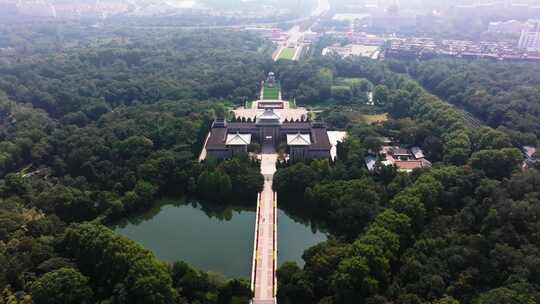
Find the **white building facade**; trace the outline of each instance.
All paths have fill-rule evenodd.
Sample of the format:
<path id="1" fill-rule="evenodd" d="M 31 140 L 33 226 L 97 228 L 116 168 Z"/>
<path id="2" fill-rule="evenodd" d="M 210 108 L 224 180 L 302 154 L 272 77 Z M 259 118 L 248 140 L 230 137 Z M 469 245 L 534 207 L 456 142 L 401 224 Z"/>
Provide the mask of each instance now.
<path id="1" fill-rule="evenodd" d="M 540 21 L 537 21 L 530 29 L 524 30 L 521 33 L 520 39 L 519 40 L 518 47 L 521 49 L 535 51 L 540 51 Z"/>

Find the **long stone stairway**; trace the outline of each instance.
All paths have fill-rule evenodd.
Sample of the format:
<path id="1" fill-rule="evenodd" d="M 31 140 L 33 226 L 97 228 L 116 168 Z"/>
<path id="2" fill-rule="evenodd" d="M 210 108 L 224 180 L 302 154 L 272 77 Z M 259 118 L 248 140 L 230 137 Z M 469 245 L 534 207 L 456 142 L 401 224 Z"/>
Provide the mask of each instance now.
<path id="1" fill-rule="evenodd" d="M 277 264 L 277 236 L 276 225 L 277 221 L 276 212 L 277 205 L 276 196 L 272 189 L 272 183 L 273 175 L 276 170 L 275 166 L 277 155 L 273 149 L 265 148 L 263 151 L 261 163 L 261 172 L 265 179 L 263 191 L 259 194 L 257 208 L 257 213 L 253 260 L 252 278 L 251 286 L 254 293 L 253 304 L 272 304 L 276 303 L 276 290 L 277 286 L 275 273 Z"/>

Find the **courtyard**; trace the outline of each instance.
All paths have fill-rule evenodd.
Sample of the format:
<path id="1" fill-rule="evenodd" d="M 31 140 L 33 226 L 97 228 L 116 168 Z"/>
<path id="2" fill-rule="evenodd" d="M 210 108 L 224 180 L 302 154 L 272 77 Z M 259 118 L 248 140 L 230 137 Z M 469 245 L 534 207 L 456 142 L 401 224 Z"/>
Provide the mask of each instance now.
<path id="1" fill-rule="evenodd" d="M 274 86 L 270 86 L 266 85 L 264 87 L 262 99 L 267 100 L 279 100 L 279 96 L 280 88 L 278 83 L 277 82 Z"/>
<path id="2" fill-rule="evenodd" d="M 278 57 L 278 59 L 293 60 L 296 53 L 296 48 L 286 47 L 288 48 L 283 48 L 281 52 Z"/>
<path id="3" fill-rule="evenodd" d="M 291 108 L 290 103 L 286 101 L 284 101 L 283 109 L 275 109 L 274 112 L 280 116 L 281 122 L 286 121 L 297 120 L 301 120 L 302 118 L 307 119 L 309 113 L 307 109 L 303 107 L 299 107 Z M 254 118 L 262 114 L 264 111 L 263 109 L 259 109 L 259 103 L 265 101 L 253 101 L 250 108 L 241 107 L 234 110 L 233 111 L 236 117 Z"/>

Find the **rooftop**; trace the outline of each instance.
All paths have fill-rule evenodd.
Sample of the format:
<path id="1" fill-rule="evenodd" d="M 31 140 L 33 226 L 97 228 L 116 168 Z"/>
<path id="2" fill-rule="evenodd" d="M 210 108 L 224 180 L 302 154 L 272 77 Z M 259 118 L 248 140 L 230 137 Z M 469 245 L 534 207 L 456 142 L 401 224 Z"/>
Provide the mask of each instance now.
<path id="1" fill-rule="evenodd" d="M 216 127 L 212 128 L 210 136 L 206 145 L 207 149 L 225 149 L 225 142 L 227 135 L 227 128 L 221 127 Z"/>
<path id="2" fill-rule="evenodd" d="M 370 156 L 369 154 L 366 158 L 365 156 L 365 162 L 367 167 L 369 171 L 373 171 L 375 168 L 376 163 L 377 159 L 375 156 Z"/>
<path id="3" fill-rule="evenodd" d="M 274 112 L 274 110 L 270 108 L 266 108 L 262 114 L 257 117 L 257 124 L 279 124 L 281 120 L 280 116 Z"/>
<path id="4" fill-rule="evenodd" d="M 523 149 L 524 153 L 530 158 L 532 158 L 536 152 L 536 148 L 534 147 L 528 146 L 524 146 Z"/>
<path id="5" fill-rule="evenodd" d="M 331 149 L 332 146 L 330 142 L 326 128 L 312 128 L 311 131 L 311 137 L 313 141 L 312 145 L 310 147 L 311 150 L 318 150 L 322 149 L 324 149 L 322 150 Z"/>
<path id="6" fill-rule="evenodd" d="M 411 150 L 412 153 L 416 159 L 426 158 L 421 148 L 417 147 L 412 147 Z"/>
<path id="7" fill-rule="evenodd" d="M 399 161 L 395 161 L 394 165 L 395 164 L 399 171 L 403 171 L 408 172 L 415 170 L 413 169 L 430 167 L 432 163 L 424 159 L 419 160 Z"/>
<path id="8" fill-rule="evenodd" d="M 287 144 L 290 146 L 307 146 L 311 145 L 311 141 L 310 136 L 309 134 L 303 134 L 300 133 L 296 134 L 288 134 L 286 135 L 287 139 Z"/>
<path id="9" fill-rule="evenodd" d="M 404 148 L 399 147 L 395 147 L 390 151 L 396 156 L 408 156 L 410 155 L 408 150 Z"/>
<path id="10" fill-rule="evenodd" d="M 238 146 L 249 145 L 251 142 L 251 134 L 243 134 L 238 133 L 234 134 L 228 134 L 226 140 L 226 145 L 231 146 Z"/>
<path id="11" fill-rule="evenodd" d="M 258 134 L 259 128 L 270 127 L 278 127 L 281 134 L 285 134 L 288 145 L 305 146 L 310 150 L 330 150 L 332 146 L 327 130 L 322 123 L 314 122 L 284 122 L 281 126 L 273 122 L 265 122 L 261 125 L 251 122 L 221 122 L 214 123 L 212 128 L 211 133 L 206 145 L 207 150 L 226 150 L 227 146 L 244 145 L 250 145 L 253 134 Z"/>

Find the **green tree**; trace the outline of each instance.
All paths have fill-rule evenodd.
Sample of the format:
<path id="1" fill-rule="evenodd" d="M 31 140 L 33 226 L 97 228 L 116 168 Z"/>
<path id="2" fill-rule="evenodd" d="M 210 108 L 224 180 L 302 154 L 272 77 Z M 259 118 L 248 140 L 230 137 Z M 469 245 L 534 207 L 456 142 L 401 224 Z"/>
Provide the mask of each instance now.
<path id="1" fill-rule="evenodd" d="M 378 287 L 377 281 L 370 277 L 369 278 L 370 270 L 368 265 L 368 261 L 365 257 L 359 256 L 344 259 L 339 265 L 333 278 L 333 287 L 338 297 L 340 303 L 348 303 L 361 301 L 364 296 L 375 293 Z"/>
<path id="2" fill-rule="evenodd" d="M 444 161 L 451 164 L 458 165 L 462 165 L 466 163 L 470 155 L 471 151 L 471 142 L 469 136 L 463 131 L 456 131 L 446 135 L 444 147 Z"/>
<path id="3" fill-rule="evenodd" d="M 474 169 L 481 170 L 490 178 L 501 179 L 510 176 L 518 167 L 523 161 L 523 157 L 520 151 L 515 148 L 506 148 L 501 150 L 483 150 L 475 153 L 471 156 L 470 163 Z"/>
<path id="4" fill-rule="evenodd" d="M 227 282 L 226 285 L 220 288 L 218 297 L 217 304 L 240 304 L 249 302 L 252 298 L 252 294 L 249 282 L 245 280 L 238 279 L 234 279 Z"/>
<path id="5" fill-rule="evenodd" d="M 519 292 L 505 287 L 497 288 L 481 294 L 472 302 L 475 304 L 529 304 L 536 303 L 539 299 L 537 294 L 536 298 L 534 295 L 525 293 L 525 294 Z"/>
<path id="6" fill-rule="evenodd" d="M 277 271 L 278 285 L 277 298 L 280 303 L 289 304 L 297 303 L 302 304 L 306 304 L 313 303 L 314 300 L 313 287 L 311 283 L 304 272 L 300 269 L 296 263 L 292 262 L 286 262 L 281 265 Z"/>
<path id="7" fill-rule="evenodd" d="M 47 273 L 31 284 L 31 291 L 35 304 L 42 304 L 93 303 L 93 293 L 89 285 L 89 279 L 73 268 L 63 268 Z"/>
<path id="8" fill-rule="evenodd" d="M 412 105 L 412 96 L 408 91 L 399 89 L 386 97 L 386 101 L 385 105 L 387 105 L 390 113 L 393 116 L 397 118 L 402 118 L 406 117 L 410 115 L 410 109 Z M 386 96 L 387 93 L 383 94 Z"/>
<path id="9" fill-rule="evenodd" d="M 482 128 L 479 132 L 478 146 L 477 150 L 500 149 L 512 147 L 511 141 L 508 135 L 500 131 L 489 128 Z"/>
<path id="10" fill-rule="evenodd" d="M 158 261 L 152 253 L 125 237 L 117 235 L 112 231 L 104 226 L 86 223 L 74 225 L 67 228 L 62 245 L 67 256 L 73 258 L 81 272 L 88 276 L 94 284 L 93 290 L 98 290 L 97 298 L 114 298 L 120 303 L 173 303 L 177 295 L 172 287 L 172 279 L 165 265 Z"/>
<path id="11" fill-rule="evenodd" d="M 451 297 L 446 297 L 439 299 L 431 303 L 434 304 L 459 304 L 461 303 L 457 300 Z"/>
<path id="12" fill-rule="evenodd" d="M 281 195 L 303 195 L 306 188 L 312 184 L 316 177 L 315 173 L 311 167 L 307 166 L 303 163 L 299 163 L 291 166 L 285 169 L 279 170 L 274 176 L 273 189 Z"/>
<path id="13" fill-rule="evenodd" d="M 376 105 L 385 105 L 389 102 L 390 92 L 388 88 L 384 85 L 376 85 L 373 91 L 373 100 Z"/>

